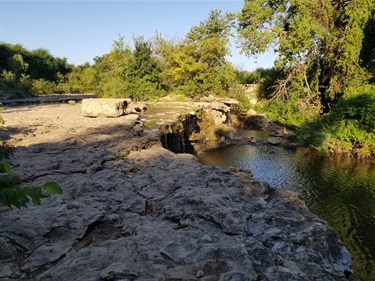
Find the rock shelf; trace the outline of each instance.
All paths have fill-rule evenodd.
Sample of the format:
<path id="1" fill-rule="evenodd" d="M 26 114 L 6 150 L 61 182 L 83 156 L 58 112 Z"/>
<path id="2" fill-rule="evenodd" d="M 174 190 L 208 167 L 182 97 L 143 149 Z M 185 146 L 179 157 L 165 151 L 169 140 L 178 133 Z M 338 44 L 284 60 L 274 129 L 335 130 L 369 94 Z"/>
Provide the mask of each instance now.
<path id="1" fill-rule="evenodd" d="M 276 190 L 268 185 L 253 178 L 250 172 L 220 167 L 202 166 L 193 155 L 172 153 L 160 145 L 160 128 L 151 126 L 140 131 L 136 129 L 140 122 L 138 114 L 123 115 L 117 118 L 86 118 L 81 115 L 81 106 L 62 104 L 9 108 L 1 113 L 6 122 L 8 141 L 16 147 L 11 163 L 13 170 L 29 184 L 40 184 L 51 180 L 59 182 L 65 194 L 43 199 L 42 205 L 19 209 L 0 208 L 0 280 L 170 280 L 251 280 L 255 281 L 294 280 L 345 280 L 351 269 L 350 255 L 335 232 L 327 223 L 311 213 L 296 193 Z"/>

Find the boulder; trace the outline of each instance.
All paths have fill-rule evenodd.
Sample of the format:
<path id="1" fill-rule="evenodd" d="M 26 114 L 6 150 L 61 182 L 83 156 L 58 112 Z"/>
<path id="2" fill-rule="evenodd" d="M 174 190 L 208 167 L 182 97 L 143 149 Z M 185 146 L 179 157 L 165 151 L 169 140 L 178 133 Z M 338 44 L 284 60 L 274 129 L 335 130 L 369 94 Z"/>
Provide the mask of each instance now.
<path id="1" fill-rule="evenodd" d="M 267 139 L 267 143 L 271 144 L 272 145 L 278 145 L 282 142 L 282 138 L 278 137 L 271 137 Z"/>
<path id="2" fill-rule="evenodd" d="M 129 99 L 117 99 L 109 98 L 101 99 L 103 98 L 98 99 L 94 98 L 95 99 L 86 99 L 82 100 L 82 115 L 86 117 L 118 117 L 124 115 L 128 106 L 132 101 Z"/>

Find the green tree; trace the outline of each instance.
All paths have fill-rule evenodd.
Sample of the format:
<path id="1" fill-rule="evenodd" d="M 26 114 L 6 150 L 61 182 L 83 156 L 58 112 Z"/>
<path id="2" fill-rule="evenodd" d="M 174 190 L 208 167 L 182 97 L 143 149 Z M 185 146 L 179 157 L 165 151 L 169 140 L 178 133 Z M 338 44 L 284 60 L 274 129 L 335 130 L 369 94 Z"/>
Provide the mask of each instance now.
<path id="1" fill-rule="evenodd" d="M 233 66 L 227 61 L 226 57 L 230 55 L 229 43 L 231 32 L 233 18 L 231 14 L 227 14 L 223 15 L 220 10 L 214 10 L 209 13 L 208 18 L 197 26 L 193 26 L 187 34 L 184 43 L 184 47 L 183 51 L 188 55 L 193 63 L 188 62 L 189 80 L 193 81 L 197 90 L 203 94 L 211 91 L 219 94 L 223 94 L 229 90 L 230 86 L 234 83 L 235 76 Z"/>
<path id="2" fill-rule="evenodd" d="M 162 84 L 163 88 L 167 91 L 172 91 L 176 84 L 176 79 L 174 74 L 174 70 L 177 65 L 174 58 L 175 54 L 180 53 L 180 48 L 181 40 L 177 38 L 167 40 L 160 34 L 157 32 L 152 44 L 153 46 L 153 52 L 154 56 L 158 61 L 160 72 L 160 79 L 162 80 Z"/>
<path id="3" fill-rule="evenodd" d="M 104 97 L 129 97 L 128 88 L 129 87 L 127 79 L 129 65 L 132 54 L 132 51 L 129 45 L 124 42 L 124 37 L 120 35 L 118 40 L 114 40 L 113 47 L 109 54 L 106 54 L 100 57 L 96 57 L 94 60 L 95 62 L 93 66 L 95 70 L 97 78 L 97 85 L 95 91 L 99 96 Z"/>
<path id="4" fill-rule="evenodd" d="M 0 44 L 0 68 L 1 72 L 4 70 L 11 71 L 11 67 L 9 63 L 10 63 L 14 55 L 20 55 L 22 56 L 22 60 L 26 57 L 27 51 L 22 45 L 18 44 L 13 45 L 8 43 L 3 42 L 1 43 Z"/>
<path id="5" fill-rule="evenodd" d="M 48 50 L 40 48 L 32 51 L 29 51 L 19 44 L 0 43 L 0 88 L 9 96 L 14 98 L 27 96 L 33 94 L 50 94 L 57 91 L 57 87 L 55 83 L 61 81 L 59 74 L 62 75 L 67 75 L 71 70 L 71 66 L 67 64 L 66 58 L 56 58 L 51 55 Z"/>
<path id="6" fill-rule="evenodd" d="M 193 98 L 198 98 L 211 93 L 222 94 L 226 94 L 234 83 L 236 79 L 233 66 L 227 61 L 226 57 L 230 55 L 229 42 L 231 32 L 233 16 L 228 14 L 224 15 L 218 9 L 210 12 L 209 17 L 198 25 L 192 27 L 183 40 L 177 40 L 167 41 L 157 34 L 154 44 L 156 57 L 161 61 L 160 65 L 162 70 L 163 85 L 172 92 L 181 93 Z"/>
<path id="7" fill-rule="evenodd" d="M 284 69 L 284 74 L 274 86 L 274 96 L 287 101 L 291 99 L 300 100 L 325 112 L 329 111 L 332 103 L 336 102 L 353 87 L 357 87 L 365 83 L 368 77 L 360 63 L 360 58 L 365 26 L 368 22 L 374 9 L 374 1 L 362 0 L 355 1 L 301 0 L 281 1 L 247 0 L 238 16 L 238 24 L 239 42 L 245 54 L 250 56 L 262 53 L 273 48 L 278 55 L 276 67 Z"/>
<path id="8" fill-rule="evenodd" d="M 18 80 L 22 77 L 20 76 L 25 73 L 29 66 L 29 64 L 25 62 L 21 54 L 16 54 L 9 58 L 8 64 L 10 69 L 15 75 L 15 79 Z"/>
<path id="9" fill-rule="evenodd" d="M 160 76 L 160 71 L 157 59 L 153 55 L 152 46 L 151 41 L 147 41 L 142 37 L 134 37 L 134 50 L 130 59 L 128 68 L 127 79 L 129 83 L 129 87 L 130 97 L 135 100 L 145 100 L 155 98 L 159 96 L 161 92 L 162 88 Z"/>
<path id="10" fill-rule="evenodd" d="M 74 67 L 70 73 L 68 75 L 68 83 L 70 87 L 70 92 L 87 93 L 92 93 L 94 90 L 97 84 L 97 79 L 95 70 L 90 65 L 89 63 L 85 63 L 85 64 Z"/>

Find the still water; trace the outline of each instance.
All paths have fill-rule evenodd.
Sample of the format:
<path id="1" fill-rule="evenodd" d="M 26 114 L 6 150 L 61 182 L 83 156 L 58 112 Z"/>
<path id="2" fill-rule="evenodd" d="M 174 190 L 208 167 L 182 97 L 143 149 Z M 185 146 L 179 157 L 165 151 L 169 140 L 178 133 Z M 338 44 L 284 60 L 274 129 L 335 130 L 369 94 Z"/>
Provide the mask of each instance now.
<path id="1" fill-rule="evenodd" d="M 251 170 L 255 178 L 265 181 L 277 188 L 297 191 L 302 195 L 311 211 L 324 219 L 338 232 L 352 256 L 355 274 L 351 280 L 375 280 L 375 164 L 368 161 L 362 161 L 345 156 L 330 158 L 321 156 L 303 149 L 295 151 L 289 151 L 276 147 L 260 147 L 248 145 L 242 146 L 232 146 L 208 151 L 198 156 L 201 162 L 208 165 L 222 165 Z"/>

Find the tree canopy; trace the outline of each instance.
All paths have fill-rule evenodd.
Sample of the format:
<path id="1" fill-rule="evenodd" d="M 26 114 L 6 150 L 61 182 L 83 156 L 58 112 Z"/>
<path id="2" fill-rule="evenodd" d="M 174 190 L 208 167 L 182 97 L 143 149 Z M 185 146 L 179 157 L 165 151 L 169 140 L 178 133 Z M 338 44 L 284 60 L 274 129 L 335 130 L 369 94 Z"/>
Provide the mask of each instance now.
<path id="1" fill-rule="evenodd" d="M 374 1 L 362 0 L 355 1 L 327 0 L 293 0 L 287 1 L 269 0 L 246 0 L 242 10 L 238 15 L 238 25 L 239 41 L 243 51 L 248 55 L 256 55 L 273 49 L 278 55 L 275 67 L 284 69 L 284 75 L 274 86 L 274 96 L 286 100 L 296 96 L 315 106 L 320 107 L 321 112 L 329 112 L 331 104 L 336 102 L 351 90 L 367 82 L 369 78 L 367 67 L 371 67 L 371 63 L 366 65 L 362 63 L 361 58 L 373 56 L 373 44 L 364 32 L 366 25 L 373 38 L 373 25 L 372 18 L 375 6 Z M 362 50 L 367 47 L 367 51 Z"/>

